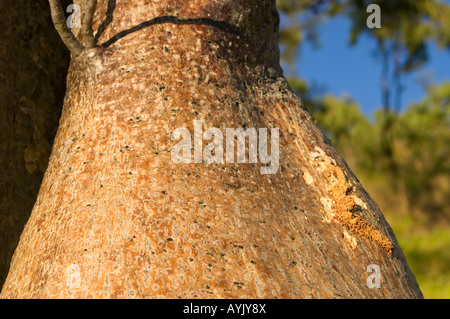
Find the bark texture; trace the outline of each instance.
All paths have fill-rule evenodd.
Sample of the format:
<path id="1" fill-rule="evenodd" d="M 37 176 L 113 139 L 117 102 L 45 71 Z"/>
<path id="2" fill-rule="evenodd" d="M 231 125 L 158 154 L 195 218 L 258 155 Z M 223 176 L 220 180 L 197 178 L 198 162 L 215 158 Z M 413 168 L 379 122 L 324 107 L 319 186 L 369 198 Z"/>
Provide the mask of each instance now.
<path id="1" fill-rule="evenodd" d="M 54 28 L 50 18 L 47 0 L 28 1 L 22 0 L 1 0 L 0 5 L 1 18 L 0 26 L 0 164 L 0 286 L 2 286 L 8 272 L 12 255 L 35 202 L 48 160 L 60 117 L 65 89 L 65 81 L 69 60 L 67 51 Z"/>
<path id="2" fill-rule="evenodd" d="M 63 113 L 47 171 L 37 201 L 14 256 L 11 269 L 1 294 L 3 298 L 378 298 L 421 298 L 421 292 L 390 227 L 379 210 L 290 88 L 282 74 L 277 40 L 278 18 L 274 1 L 222 0 L 123 1 L 99 1 L 93 25 L 103 31 L 95 36 L 103 46 L 86 51 L 71 62 Z M 200 120 L 204 128 L 280 128 L 280 167 L 276 174 L 261 175 L 261 164 L 175 163 L 171 158 L 171 149 L 178 143 L 170 137 L 177 128 L 186 127 L 193 133 L 193 120 Z M 379 265 L 381 272 L 380 288 L 369 288 L 366 268 L 372 264 Z"/>

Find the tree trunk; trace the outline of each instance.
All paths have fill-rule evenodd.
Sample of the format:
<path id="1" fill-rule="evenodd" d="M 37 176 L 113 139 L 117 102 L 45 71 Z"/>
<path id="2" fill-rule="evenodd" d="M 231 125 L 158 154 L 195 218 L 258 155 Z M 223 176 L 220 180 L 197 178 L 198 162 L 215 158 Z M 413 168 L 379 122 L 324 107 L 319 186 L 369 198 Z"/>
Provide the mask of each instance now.
<path id="1" fill-rule="evenodd" d="M 0 123 L 1 130 L 0 139 L 0 284 L 1 287 L 7 275 L 14 250 L 35 202 L 48 160 L 60 117 L 65 88 L 65 81 L 69 59 L 69 55 L 53 26 L 47 1 L 43 0 L 32 1 L 24 0 L 1 0 L 0 5 L 1 18 L 0 23 Z"/>
<path id="2" fill-rule="evenodd" d="M 274 1 L 223 0 L 219 1 L 142 1 L 114 1 L 105 2 L 99 0 L 93 26 L 106 26 L 98 40 L 102 45 L 72 57 L 63 112 L 49 164 L 34 208 L 13 258 L 12 267 L 1 294 L 5 298 L 302 298 L 419 298 L 422 294 L 391 229 L 379 210 L 287 84 L 280 67 L 277 34 L 279 21 Z M 264 174 L 261 152 L 258 163 L 234 163 L 224 162 L 179 163 L 173 159 L 177 129 L 186 127 L 192 135 L 201 122 L 201 129 L 216 128 L 225 135 L 226 128 L 279 128 L 279 168 L 272 174 Z M 108 15 L 111 23 L 101 23 Z M 192 155 L 199 149 L 196 141 Z"/>

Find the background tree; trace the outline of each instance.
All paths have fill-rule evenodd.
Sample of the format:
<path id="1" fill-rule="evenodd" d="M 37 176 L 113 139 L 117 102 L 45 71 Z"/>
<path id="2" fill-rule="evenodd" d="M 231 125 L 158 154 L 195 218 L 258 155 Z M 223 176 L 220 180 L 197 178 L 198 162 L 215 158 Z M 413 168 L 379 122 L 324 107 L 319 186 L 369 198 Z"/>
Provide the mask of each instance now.
<path id="1" fill-rule="evenodd" d="M 7 275 L 11 258 L 25 224 L 32 210 L 47 164 L 57 127 L 64 95 L 66 74 L 69 61 L 69 56 L 51 21 L 47 1 L 43 0 L 31 1 L 13 0 L 2 0 L 0 4 L 2 15 L 0 22 L 0 123 L 1 131 L 0 142 L 0 287 Z"/>
<path id="2" fill-rule="evenodd" d="M 72 53 L 65 104 L 53 150 L 37 201 L 13 258 L 11 269 L 1 293 L 1 297 L 254 297 L 422 297 L 421 293 L 392 231 L 379 210 L 287 84 L 279 64 L 278 35 L 279 20 L 274 1 L 243 2 L 231 0 L 214 2 L 180 1 L 145 1 L 99 2 L 94 17 L 94 29 L 104 26 L 98 34 L 92 33 L 89 14 L 96 1 L 80 1 L 84 14 L 82 32 L 74 38 L 64 26 L 63 15 L 56 1 L 50 1 L 56 26 Z M 204 127 L 236 127 L 278 128 L 280 132 L 280 165 L 277 174 L 260 175 L 261 164 L 236 164 L 204 163 L 195 165 L 175 163 L 171 160 L 171 132 L 180 127 L 192 128 L 193 120 L 201 120 Z M 367 267 L 375 262 L 382 268 L 381 289 L 371 289 L 367 283 Z M 66 273 L 75 269 L 80 280 L 72 282 Z"/>

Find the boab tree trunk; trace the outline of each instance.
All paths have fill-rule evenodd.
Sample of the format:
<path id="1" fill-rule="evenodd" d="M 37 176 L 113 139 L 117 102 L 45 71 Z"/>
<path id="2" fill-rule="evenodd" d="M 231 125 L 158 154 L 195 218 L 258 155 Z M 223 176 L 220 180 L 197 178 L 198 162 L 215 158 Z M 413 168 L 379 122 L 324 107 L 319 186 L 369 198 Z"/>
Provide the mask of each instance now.
<path id="1" fill-rule="evenodd" d="M 87 24 L 76 37 L 88 39 L 83 45 L 68 36 L 67 30 L 59 29 L 73 53 L 64 108 L 53 150 L 37 201 L 14 256 L 11 269 L 1 295 L 10 298 L 38 297 L 127 298 L 159 297 L 172 298 L 288 298 L 377 297 L 400 298 L 423 297 L 386 220 L 289 87 L 280 68 L 277 38 L 278 18 L 274 1 L 221 0 L 217 1 L 98 1 L 93 25 L 102 31 L 93 36 Z M 214 128 L 216 147 L 221 141 L 217 137 L 222 132 L 225 146 L 226 128 L 270 128 L 272 137 L 279 130 L 279 158 L 272 157 L 272 174 L 264 174 L 261 152 L 256 163 L 235 163 L 215 156 L 216 161 L 198 163 L 198 149 L 211 147 L 206 140 L 199 144 L 198 129 Z M 189 132 L 194 136 L 193 151 L 181 163 L 172 158 L 181 132 Z M 269 147 L 276 156 L 276 139 L 272 139 Z M 93 37 L 100 46 L 90 45 Z M 220 147 L 210 153 L 218 156 Z"/>

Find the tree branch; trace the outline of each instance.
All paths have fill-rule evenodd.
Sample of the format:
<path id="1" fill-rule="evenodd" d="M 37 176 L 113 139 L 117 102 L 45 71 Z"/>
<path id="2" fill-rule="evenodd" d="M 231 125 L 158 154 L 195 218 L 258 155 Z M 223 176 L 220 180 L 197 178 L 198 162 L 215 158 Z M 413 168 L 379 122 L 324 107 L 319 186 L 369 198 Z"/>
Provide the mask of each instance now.
<path id="1" fill-rule="evenodd" d="M 80 55 L 84 49 L 84 45 L 80 44 L 67 25 L 65 16 L 59 0 L 49 0 L 49 3 L 51 11 L 51 15 L 55 28 L 59 34 L 62 40 L 66 46 L 74 56 Z"/>
<path id="2" fill-rule="evenodd" d="M 89 48 L 94 48 L 96 45 L 96 41 L 94 35 L 92 24 L 93 24 L 93 18 L 97 4 L 97 0 L 88 0 L 86 4 L 86 8 L 84 16 L 82 23 L 82 31 L 84 38 L 86 47 Z"/>

